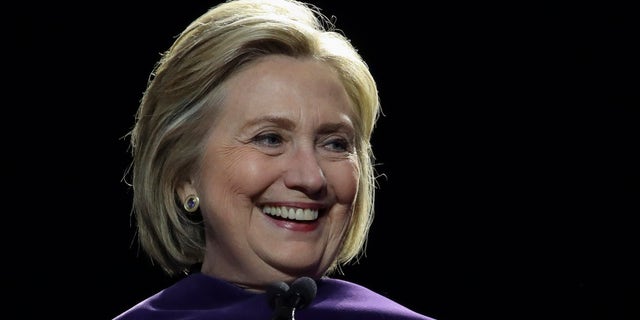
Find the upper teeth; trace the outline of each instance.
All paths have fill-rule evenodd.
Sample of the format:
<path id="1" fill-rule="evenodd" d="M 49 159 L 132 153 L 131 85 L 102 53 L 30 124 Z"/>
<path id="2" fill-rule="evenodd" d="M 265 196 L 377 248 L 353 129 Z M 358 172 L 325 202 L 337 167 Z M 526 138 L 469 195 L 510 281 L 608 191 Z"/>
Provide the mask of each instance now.
<path id="1" fill-rule="evenodd" d="M 318 215 L 318 210 L 297 208 L 285 207 L 278 207 L 266 206 L 262 209 L 264 213 L 289 219 L 308 221 L 317 219 Z"/>

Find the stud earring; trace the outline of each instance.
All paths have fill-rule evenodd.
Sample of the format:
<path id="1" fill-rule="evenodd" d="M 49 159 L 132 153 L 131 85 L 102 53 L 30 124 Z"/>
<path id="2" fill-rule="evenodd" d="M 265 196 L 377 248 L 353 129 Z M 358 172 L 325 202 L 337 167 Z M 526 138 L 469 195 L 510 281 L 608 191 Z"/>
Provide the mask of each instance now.
<path id="1" fill-rule="evenodd" d="M 199 200 L 198 196 L 194 195 L 188 195 L 184 203 L 184 208 L 186 211 L 191 213 L 197 211 L 199 207 Z"/>

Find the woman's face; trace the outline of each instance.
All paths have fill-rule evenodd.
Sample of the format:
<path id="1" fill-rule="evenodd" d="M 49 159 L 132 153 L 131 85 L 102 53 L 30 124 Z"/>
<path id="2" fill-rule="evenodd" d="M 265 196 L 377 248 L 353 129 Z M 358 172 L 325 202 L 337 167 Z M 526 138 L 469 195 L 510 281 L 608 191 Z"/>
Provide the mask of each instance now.
<path id="1" fill-rule="evenodd" d="M 359 172 L 355 146 L 356 133 L 354 128 L 351 102 L 336 74 L 331 68 L 318 62 L 281 56 L 268 56 L 242 70 L 227 81 L 223 108 L 208 137 L 199 183 L 186 189 L 199 195 L 201 211 L 206 222 L 207 250 L 202 271 L 244 286 L 255 287 L 278 280 L 295 278 L 302 275 L 319 276 L 325 272 L 338 253 L 348 225 L 357 191 Z"/>

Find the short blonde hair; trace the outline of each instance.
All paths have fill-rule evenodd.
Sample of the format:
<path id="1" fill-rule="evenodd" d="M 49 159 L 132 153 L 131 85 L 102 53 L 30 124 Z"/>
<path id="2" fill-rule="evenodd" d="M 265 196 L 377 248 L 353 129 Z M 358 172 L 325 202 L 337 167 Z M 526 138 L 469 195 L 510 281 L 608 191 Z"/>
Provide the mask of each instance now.
<path id="1" fill-rule="evenodd" d="M 236 0 L 225 2 L 213 7 L 195 20 L 183 31 L 154 67 L 136 115 L 136 123 L 130 134 L 132 164 L 126 175 L 130 175 L 133 192 L 133 213 L 136 217 L 138 242 L 154 263 L 158 263 L 168 275 L 188 272 L 193 265 L 202 262 L 204 254 L 204 228 L 201 220 L 195 220 L 186 214 L 177 195 L 177 188 L 189 178 L 198 172 L 206 135 L 222 99 L 221 87 L 227 79 L 244 65 L 266 55 L 278 54 L 315 59 L 335 68 L 353 103 L 357 135 L 356 145 L 360 171 L 359 184 L 352 218 L 340 251 L 326 273 L 332 273 L 341 266 L 358 259 L 364 252 L 369 231 L 373 219 L 376 176 L 370 138 L 380 112 L 379 99 L 376 84 L 368 67 L 352 44 L 318 8 L 309 4 L 288 0 Z"/>

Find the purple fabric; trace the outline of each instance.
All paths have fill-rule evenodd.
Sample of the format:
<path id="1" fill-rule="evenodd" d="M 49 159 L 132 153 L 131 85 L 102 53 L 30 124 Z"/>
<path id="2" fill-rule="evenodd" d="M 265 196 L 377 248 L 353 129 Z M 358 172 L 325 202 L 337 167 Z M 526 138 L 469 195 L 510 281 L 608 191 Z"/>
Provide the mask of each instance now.
<path id="1" fill-rule="evenodd" d="M 199 273 L 194 273 L 141 302 L 113 319 L 116 320 L 145 320 L 210 319 L 240 320 L 255 319 L 270 320 L 273 313 L 265 294 L 249 292 L 224 281 Z M 362 319 L 373 320 L 377 319 L 394 320 L 434 320 L 434 319 L 417 313 L 365 287 L 341 279 L 324 278 L 317 281 L 317 293 L 315 299 L 305 308 L 295 311 L 295 320 L 319 320 Z"/>

